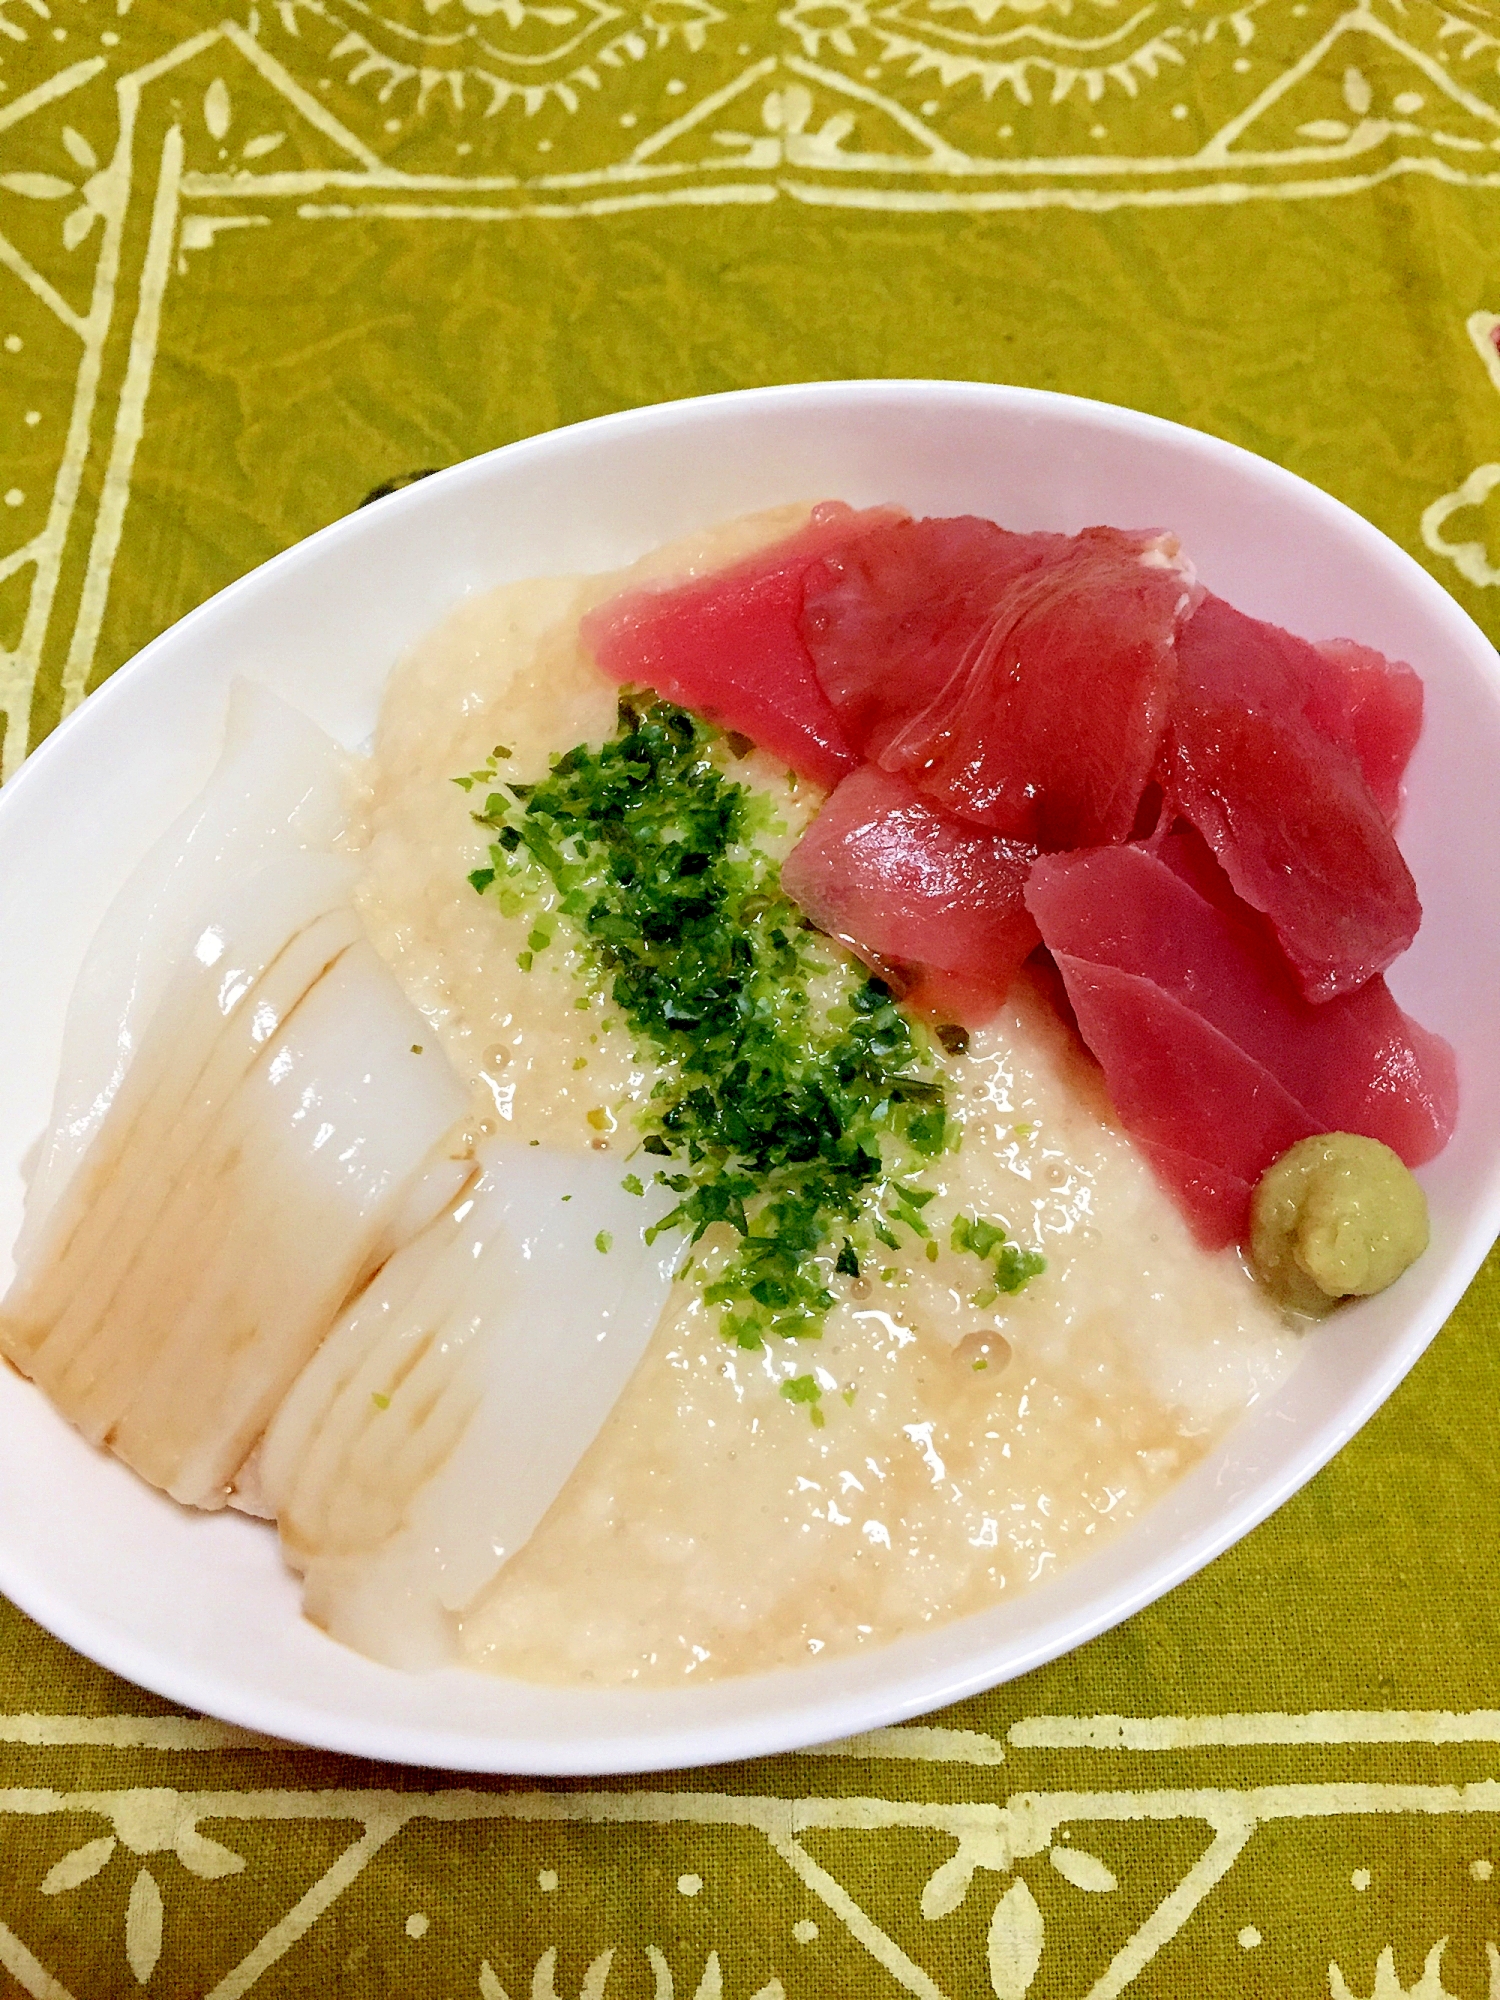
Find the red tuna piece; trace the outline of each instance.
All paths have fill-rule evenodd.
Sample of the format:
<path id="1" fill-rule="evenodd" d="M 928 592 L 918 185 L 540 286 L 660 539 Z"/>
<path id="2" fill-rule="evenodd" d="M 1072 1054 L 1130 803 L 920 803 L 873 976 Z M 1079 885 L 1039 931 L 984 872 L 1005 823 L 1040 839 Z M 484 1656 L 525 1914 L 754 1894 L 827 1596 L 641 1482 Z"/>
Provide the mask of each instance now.
<path id="1" fill-rule="evenodd" d="M 1161 774 L 1169 804 L 1203 834 L 1240 898 L 1267 917 L 1306 997 L 1319 1002 L 1353 990 L 1388 966 L 1414 938 L 1422 916 L 1415 885 L 1357 759 L 1309 719 L 1309 702 L 1331 727 L 1343 695 L 1314 700 L 1290 636 L 1209 596 L 1188 622 L 1177 645 L 1179 676 Z"/>
<path id="2" fill-rule="evenodd" d="M 1330 736 L 1352 752 L 1387 822 L 1394 824 L 1399 813 L 1405 769 L 1422 730 L 1424 694 L 1422 681 L 1410 664 L 1393 660 L 1357 642 L 1342 639 L 1319 642 L 1314 650 L 1332 677 L 1323 684 L 1337 711 L 1336 728 L 1324 722 L 1311 706 L 1308 716 Z"/>
<path id="3" fill-rule="evenodd" d="M 893 519 L 891 508 L 856 512 L 840 502 L 819 505 L 805 528 L 736 564 L 684 584 L 625 592 L 587 614 L 580 630 L 603 671 L 617 683 L 646 685 L 669 699 L 744 735 L 802 775 L 833 787 L 861 761 L 819 683 L 799 629 L 804 578 L 811 565 Z"/>
<path id="4" fill-rule="evenodd" d="M 1053 533 L 1016 534 L 978 516 L 896 521 L 813 565 L 806 578 L 802 629 L 821 681 L 847 734 L 867 758 L 878 762 L 892 742 L 941 695 L 993 621 L 1001 595 L 1021 576 L 1063 556 L 1069 538 Z"/>
<path id="5" fill-rule="evenodd" d="M 905 776 L 941 808 L 1009 837 L 1054 850 L 1127 839 L 1155 760 L 1174 682 L 1174 640 L 1198 593 L 1171 537 L 1093 527 L 1076 536 L 1012 535 L 986 522 L 964 518 L 893 524 L 809 573 L 803 627 L 820 678 L 850 735 L 882 769 Z"/>
<path id="6" fill-rule="evenodd" d="M 1197 1014 L 1149 980 L 1061 952 L 1054 953 L 1085 1042 L 1101 1063 L 1117 1113 L 1204 1246 L 1219 1249 L 1248 1236 L 1250 1194 L 1261 1170 L 1290 1145 L 1322 1129 L 1268 1071 Z"/>
<path id="7" fill-rule="evenodd" d="M 924 800 L 906 781 L 867 766 L 840 783 L 782 866 L 782 887 L 819 927 L 845 944 L 906 1000 L 938 1018 L 974 1026 L 993 1016 L 1020 965 L 1039 940 L 1022 895 L 1035 849 L 953 820 Z"/>
<path id="8" fill-rule="evenodd" d="M 1118 1111 L 1207 1241 L 1229 1242 L 1244 1235 L 1249 1190 L 1278 1153 L 1298 1137 L 1335 1129 L 1381 1139 L 1413 1167 L 1434 1156 L 1450 1137 L 1457 1111 L 1456 1073 L 1451 1049 L 1400 1011 L 1382 978 L 1327 1004 L 1309 1004 L 1288 973 L 1274 942 L 1248 910 L 1237 913 L 1227 884 L 1195 841 L 1173 835 L 1148 848 L 1124 846 L 1038 860 L 1025 897 L 1059 966 L 1085 1042 L 1100 1060 Z"/>
<path id="9" fill-rule="evenodd" d="M 1221 1250 L 1246 1237 L 1253 1188 L 1228 1170 L 1160 1144 L 1140 1140 L 1140 1145 L 1159 1182 L 1172 1196 L 1196 1238 L 1206 1249 Z"/>

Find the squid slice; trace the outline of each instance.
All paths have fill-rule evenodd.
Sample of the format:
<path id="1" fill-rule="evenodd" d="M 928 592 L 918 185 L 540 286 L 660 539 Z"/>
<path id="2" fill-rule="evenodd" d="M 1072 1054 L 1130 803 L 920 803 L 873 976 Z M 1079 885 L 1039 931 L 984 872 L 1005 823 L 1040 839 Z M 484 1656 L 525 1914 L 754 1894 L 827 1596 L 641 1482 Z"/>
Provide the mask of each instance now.
<path id="1" fill-rule="evenodd" d="M 643 1239 L 663 1202 L 624 1193 L 616 1163 L 493 1141 L 483 1149 L 481 1181 L 382 1269 L 306 1367 L 268 1428 L 257 1465 L 260 1495 L 277 1516 L 287 1560 L 304 1573 L 304 1609 L 334 1637 L 388 1664 L 420 1669 L 454 1659 L 460 1615 L 532 1533 L 598 1432 L 644 1352 L 667 1299 L 680 1241 Z"/>
<path id="2" fill-rule="evenodd" d="M 297 1373 L 325 1335 L 349 1295 L 391 1252 L 392 1223 L 409 1205 L 410 1184 L 420 1178 L 429 1198 L 442 1199 L 471 1168 L 462 1144 L 445 1183 L 429 1162 L 465 1109 L 465 1097 L 442 1056 L 412 1053 L 426 1028 L 372 948 L 362 941 L 350 947 L 316 983 L 242 1085 L 194 1242 L 174 1248 L 164 1280 L 188 1267 L 194 1274 L 156 1354 L 110 1434 L 111 1449 L 180 1499 L 203 1506 L 222 1494 Z"/>
<path id="3" fill-rule="evenodd" d="M 276 1405 L 356 1287 L 451 1201 L 474 1169 L 467 1137 L 451 1137 L 467 1106 L 462 1086 L 364 934 L 351 902 L 357 863 L 299 843 L 332 838 L 342 824 L 340 753 L 308 722 L 257 691 L 242 693 L 226 759 L 170 838 L 188 843 L 187 858 L 160 850 L 148 857 L 100 928 L 67 1034 L 75 1069 L 58 1090 L 60 1110 L 38 1180 L 54 1175 L 29 1214 L 15 1281 L 0 1307 L 0 1348 L 82 1432 L 184 1503 L 219 1508 Z M 123 942 L 127 918 L 153 946 L 132 959 Z"/>
<path id="4" fill-rule="evenodd" d="M 321 974 L 360 934 L 349 899 L 355 874 L 354 862 L 330 855 L 295 855 L 226 887 L 216 921 L 204 928 L 185 955 L 75 1176 L 18 1259 L 19 1270 L 2 1312 L 11 1343 L 33 1348 L 42 1337 L 56 1338 L 59 1352 L 70 1350 L 104 1300 L 91 1301 L 91 1292 L 113 1285 L 141 1244 L 159 1206 L 160 1190 L 120 1167 L 123 1159 L 156 1157 L 170 1187 L 188 1164 L 268 1038 Z"/>
<path id="5" fill-rule="evenodd" d="M 193 1099 L 172 1117 L 173 1089 L 115 1139 L 115 1117 L 107 1118 L 82 1172 L 79 1202 L 69 1199 L 67 1247 L 0 1316 L 0 1343 L 78 1427 L 181 1501 L 203 1507 L 223 1506 L 231 1480 L 289 1385 L 357 1285 L 392 1251 L 397 1226 L 421 1226 L 471 1171 L 468 1158 L 446 1159 L 444 1142 L 465 1109 L 465 1096 L 442 1056 L 412 1054 L 425 1026 L 367 942 L 351 940 L 352 913 L 335 913 L 310 929 L 301 972 L 275 1007 L 253 987 L 198 1075 Z M 138 1062 L 149 1065 L 157 1035 L 173 1040 L 174 1016 L 168 1011 L 143 1041 Z"/>
<path id="6" fill-rule="evenodd" d="M 25 1220 L 16 1248 L 17 1264 L 24 1262 L 120 1087 L 148 1021 L 162 1002 L 182 941 L 203 927 L 198 914 L 219 895 L 224 878 L 298 849 L 330 849 L 344 827 L 345 758 L 338 746 L 312 722 L 263 688 L 238 680 L 230 692 L 224 749 L 207 785 L 144 857 L 106 913 L 84 958 L 68 1010 L 53 1117 L 29 1181 Z"/>

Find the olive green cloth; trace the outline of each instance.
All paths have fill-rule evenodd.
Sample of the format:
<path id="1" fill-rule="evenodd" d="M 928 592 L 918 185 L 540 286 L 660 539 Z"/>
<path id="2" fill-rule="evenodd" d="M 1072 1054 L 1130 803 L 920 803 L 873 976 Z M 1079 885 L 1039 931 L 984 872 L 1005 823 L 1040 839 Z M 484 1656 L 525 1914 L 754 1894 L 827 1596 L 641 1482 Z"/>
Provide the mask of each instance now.
<path id="1" fill-rule="evenodd" d="M 920 0 L 272 0 L 225 11 L 143 0 L 0 0 L 0 696 L 7 772 L 82 694 L 192 604 L 389 481 L 594 412 L 759 382 L 873 375 L 955 376 L 1056 387 L 1148 409 L 1249 445 L 1346 499 L 1425 563 L 1494 637 L 1500 626 L 1500 12 L 1468 0 Z M 1496 1538 L 1497 1266 L 1493 1264 L 1413 1376 L 1357 1441 L 1271 1522 L 1169 1599 L 1055 1666 L 898 1734 L 748 1766 L 593 1784 L 474 1783 L 238 1740 L 109 1677 L 0 1604 L 0 1996 L 477 1995 L 510 2000 L 928 2000 L 1500 1995 L 1500 1583 Z"/>

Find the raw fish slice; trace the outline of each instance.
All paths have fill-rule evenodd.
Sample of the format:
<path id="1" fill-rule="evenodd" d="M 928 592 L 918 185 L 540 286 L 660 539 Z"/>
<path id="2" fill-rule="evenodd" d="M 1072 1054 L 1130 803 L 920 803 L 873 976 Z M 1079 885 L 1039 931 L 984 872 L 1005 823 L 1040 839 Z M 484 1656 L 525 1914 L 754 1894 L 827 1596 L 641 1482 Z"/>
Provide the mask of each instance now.
<path id="1" fill-rule="evenodd" d="M 70 998 L 52 1120 L 28 1188 L 25 1220 L 15 1252 L 18 1265 L 26 1261 L 40 1228 L 95 1132 L 137 1048 L 144 1025 L 160 1004 L 177 957 L 202 927 L 200 912 L 221 891 L 225 872 L 242 873 L 278 854 L 330 847 L 343 826 L 343 752 L 318 726 L 263 688 L 238 680 L 231 686 L 223 752 L 205 788 L 143 858 L 107 911 L 86 954 Z"/>
<path id="2" fill-rule="evenodd" d="M 154 1348 L 142 1353 L 139 1383 L 107 1440 L 116 1454 L 181 1501 L 200 1506 L 222 1505 L 228 1485 L 290 1385 L 354 1289 L 389 1251 L 390 1218 L 466 1106 L 464 1094 L 443 1058 L 412 1053 L 425 1025 L 372 947 L 362 941 L 350 947 L 308 993 L 242 1085 L 232 1121 L 239 1130 L 186 1261 L 177 1253 L 159 1276 L 163 1288 L 178 1274 L 170 1313 L 157 1297 Z"/>
<path id="3" fill-rule="evenodd" d="M 1042 859 L 1028 884 L 1027 900 L 1050 947 L 1150 979 L 1229 1037 L 1269 1070 L 1306 1109 L 1319 1131 L 1345 1130 L 1380 1139 L 1414 1167 L 1437 1155 L 1451 1135 L 1458 1107 L 1454 1060 L 1448 1045 L 1403 1013 L 1382 978 L 1336 1000 L 1313 1006 L 1302 997 L 1266 932 L 1242 904 L 1235 910 L 1227 884 L 1193 839 L 1173 834 L 1147 848 L 1128 846 Z"/>
<path id="4" fill-rule="evenodd" d="M 1207 1162 L 1181 1150 L 1139 1137 L 1136 1141 L 1160 1184 L 1171 1194 L 1197 1240 L 1209 1249 L 1220 1249 L 1245 1240 L 1254 1185 L 1227 1167 Z"/>
<path id="5" fill-rule="evenodd" d="M 357 864 L 323 850 L 343 827 L 341 755 L 320 731 L 258 690 L 240 690 L 232 706 L 228 748 L 204 792 L 130 879 L 91 947 L 70 1017 L 64 1075 L 16 1278 L 0 1312 L 0 1347 L 93 1442 L 106 1444 L 151 1482 L 191 1505 L 221 1507 L 269 1415 L 356 1285 L 453 1198 L 472 1168 L 466 1141 L 447 1143 L 466 1097 L 441 1054 L 420 1055 L 426 1025 L 365 941 L 351 902 Z"/>
<path id="6" fill-rule="evenodd" d="M 962 516 L 891 522 L 814 564 L 805 581 L 802 630 L 821 682 L 849 738 L 864 757 L 878 761 L 890 743 L 943 693 L 957 670 L 984 639 L 1005 596 L 1024 574 L 1064 558 L 1070 538 L 1056 533 L 1014 534 L 981 517 Z"/>
<path id="7" fill-rule="evenodd" d="M 170 1315 L 182 1312 L 202 1278 L 209 1246 L 240 1242 L 241 1219 L 234 1213 L 238 1168 L 256 1136 L 244 1131 L 243 1078 L 250 1067 L 237 1046 L 215 1080 L 226 1084 L 212 1115 L 153 1134 L 138 1129 L 111 1159 L 116 1181 L 130 1181 L 132 1202 L 112 1228 L 96 1232 L 86 1213 L 67 1264 L 58 1266 L 51 1296 L 63 1302 L 54 1319 L 32 1319 L 41 1332 L 27 1369 L 91 1443 L 108 1445 L 162 1341 L 171 1337 Z M 98 1146 L 111 1137 L 107 1122 Z"/>
<path id="8" fill-rule="evenodd" d="M 355 872 L 353 862 L 329 855 L 295 855 L 269 865 L 225 890 L 220 919 L 205 929 L 179 969 L 78 1172 L 34 1241 L 0 1312 L 0 1339 L 19 1364 L 45 1340 L 51 1342 L 50 1370 L 66 1360 L 90 1334 L 157 1220 L 163 1191 L 175 1188 L 265 1042 L 318 976 L 360 933 L 348 899 Z M 160 1181 L 120 1169 L 122 1160 L 152 1161 Z"/>
<path id="9" fill-rule="evenodd" d="M 1401 807 L 1404 772 L 1421 733 L 1425 692 L 1419 675 L 1406 662 L 1390 660 L 1375 650 L 1349 639 L 1319 642 L 1315 649 L 1335 675 L 1339 733 L 1333 738 L 1351 750 L 1387 822 L 1394 825 Z M 1331 735 L 1320 714 L 1309 708 L 1309 718 Z"/>
<path id="10" fill-rule="evenodd" d="M 1027 901 L 1060 967 L 1082 1036 L 1103 1065 L 1107 1084 L 1128 1129 L 1149 1151 L 1190 1217 L 1216 1214 L 1238 1231 L 1250 1187 L 1273 1158 L 1293 1105 L 1309 1132 L 1346 1129 L 1383 1140 L 1414 1167 L 1437 1154 L 1451 1133 L 1457 1109 L 1456 1073 L 1449 1047 L 1402 1014 L 1382 980 L 1317 1007 L 1303 999 L 1262 927 L 1242 905 L 1236 914 L 1227 884 L 1195 840 L 1173 834 L 1147 848 L 1132 845 L 1039 859 L 1027 886 Z M 1207 1062 L 1214 1077 L 1239 1078 L 1245 1102 L 1210 1096 L 1202 1073 Z M 1280 1122 L 1268 1136 L 1262 1124 L 1267 1105 L 1280 1105 Z M 1213 1036 L 1237 1050 L 1245 1066 L 1236 1072 Z M 1175 1067 L 1162 1055 L 1180 1034 L 1183 1054 Z M 1140 1024 L 1154 1009 L 1158 1018 L 1148 1033 Z M 1189 1035 L 1183 1016 L 1199 1024 Z"/>
<path id="11" fill-rule="evenodd" d="M 457 1619 L 530 1536 L 608 1415 L 643 1352 L 665 1303 L 680 1245 L 674 1238 L 647 1246 L 642 1231 L 671 1198 L 654 1188 L 645 1200 L 624 1193 L 615 1163 L 496 1142 L 485 1147 L 483 1180 L 381 1271 L 305 1368 L 267 1431 L 260 1468 L 290 1562 L 305 1573 L 305 1607 L 333 1636 L 389 1663 L 424 1668 L 454 1656 Z"/>
<path id="12" fill-rule="evenodd" d="M 148 1153 L 141 1157 L 147 1171 L 134 1174 L 143 1203 L 134 1233 L 120 1232 L 130 1251 L 123 1266 L 101 1257 L 38 1353 L 36 1378 L 90 1441 L 115 1450 L 125 1417 L 155 1370 L 163 1345 L 172 1343 L 200 1300 L 216 1259 L 243 1253 L 243 1231 L 259 1232 L 265 1219 L 254 1174 L 245 1185 L 239 1173 L 247 1153 L 255 1153 L 254 1094 L 243 1092 L 243 1076 L 201 1131 L 200 1142 L 177 1172 L 167 1172 Z M 199 1378 L 213 1373 L 214 1355 L 190 1349 L 184 1364 Z M 122 1150 L 116 1168 L 123 1179 L 134 1164 L 130 1150 Z"/>
<path id="13" fill-rule="evenodd" d="M 455 1203 L 448 1215 L 408 1242 L 354 1301 L 298 1377 L 270 1425 L 259 1454 L 259 1482 L 270 1513 L 279 1515 L 284 1550 L 297 1563 L 317 1549 L 345 1554 L 382 1538 L 399 1526 L 404 1497 L 392 1487 L 370 1496 L 342 1478 L 342 1464 L 392 1394 L 435 1341 L 436 1330 L 449 1319 L 465 1278 L 461 1257 L 447 1256 L 460 1204 Z M 341 1505 L 369 1511 L 365 1518 L 343 1534 L 334 1518 Z"/>
<path id="14" fill-rule="evenodd" d="M 460 1362 L 467 1341 L 466 1302 L 473 1280 L 449 1229 L 428 1236 L 442 1254 L 411 1310 L 396 1310 L 386 1339 L 366 1352 L 354 1394 L 342 1396 L 316 1435 L 316 1464 L 305 1468 L 298 1486 L 305 1532 L 310 1500 L 321 1491 L 321 1539 L 312 1544 L 323 1554 L 358 1554 L 382 1543 L 401 1528 L 413 1495 L 447 1461 L 478 1406 L 481 1393 L 476 1371 Z M 394 1401 L 400 1407 L 397 1423 L 382 1421 Z M 368 1399 L 361 1392 L 366 1377 L 371 1385 Z"/>
<path id="15" fill-rule="evenodd" d="M 1169 805 L 1203 834 L 1240 898 L 1267 917 L 1305 996 L 1318 1002 L 1352 991 L 1385 969 L 1410 943 L 1420 925 L 1421 903 L 1385 817 L 1351 752 L 1342 750 L 1309 720 L 1286 635 L 1210 596 L 1190 620 L 1178 645 L 1179 681 L 1161 773 Z"/>
<path id="16" fill-rule="evenodd" d="M 380 1404 L 370 1403 L 372 1420 L 399 1403 L 400 1416 L 396 1427 L 371 1422 L 349 1442 L 340 1465 L 338 1482 L 329 1492 L 326 1522 L 327 1540 L 317 1554 L 318 1563 L 352 1558 L 356 1566 L 400 1537 L 422 1491 L 448 1464 L 480 1407 L 482 1395 L 477 1364 L 463 1359 L 466 1343 L 461 1315 L 459 1336 L 454 1339 L 445 1320 L 408 1357 L 413 1363 L 403 1375 L 390 1377 Z M 413 1551 L 408 1541 L 397 1558 L 402 1567 L 409 1567 Z M 500 1468 L 491 1466 L 489 1477 L 503 1479 Z"/>
<path id="17" fill-rule="evenodd" d="M 1092 527 L 1076 537 L 1006 537 L 996 544 L 998 573 L 993 588 L 976 580 L 977 557 L 992 538 L 965 521 L 946 574 L 938 563 L 938 615 L 934 621 L 918 609 L 932 589 L 930 536 L 907 538 L 905 560 L 896 530 L 881 545 L 891 559 L 861 579 L 850 569 L 833 591 L 819 586 L 806 605 L 804 622 L 825 687 L 848 704 L 882 769 L 904 775 L 933 802 L 962 818 L 1048 850 L 1127 839 L 1155 761 L 1175 679 L 1174 641 L 1200 593 L 1174 537 Z M 850 665 L 868 636 L 884 648 L 879 672 Z M 862 585 L 889 593 L 875 606 L 861 601 Z M 880 710 L 897 719 L 898 727 L 875 721 Z M 913 713 L 918 687 L 930 698 Z"/>
<path id="18" fill-rule="evenodd" d="M 979 1027 L 992 1020 L 1009 989 L 1010 979 L 1002 985 L 998 980 L 930 966 L 913 968 L 910 985 L 901 997 L 906 1006 L 919 1012 L 934 1023 Z"/>
<path id="19" fill-rule="evenodd" d="M 946 1019 L 974 1026 L 995 1014 L 1019 966 L 1039 940 L 1021 893 L 1036 850 L 953 819 L 929 803 L 907 782 L 868 765 L 840 783 L 782 866 L 781 886 L 821 929 L 842 942 L 914 1005 L 930 1005 Z"/>
<path id="20" fill-rule="evenodd" d="M 1248 1232 L 1248 1191 L 1265 1165 L 1298 1140 L 1320 1129 L 1270 1072 L 1199 1015 L 1145 978 L 1055 952 L 1084 1040 L 1102 1064 L 1112 1100 L 1126 1130 L 1143 1147 L 1205 1248 L 1219 1248 L 1244 1239 Z"/>
<path id="21" fill-rule="evenodd" d="M 468 1167 L 427 1154 L 463 1112 L 465 1097 L 442 1058 L 411 1053 L 425 1026 L 366 944 L 346 900 L 353 865 L 330 856 L 294 855 L 258 871 L 242 897 L 227 891 L 226 916 L 203 935 L 221 948 L 191 957 L 144 1036 L 119 1094 L 0 1318 L 0 1344 L 94 1442 L 106 1442 L 146 1477 L 193 1504 L 214 1506 L 285 1387 L 361 1275 L 390 1251 L 395 1227 L 418 1228 L 452 1196 Z M 288 922 L 301 926 L 257 981 L 248 970 Z M 279 1132 L 271 1110 L 292 1091 Z"/>
<path id="22" fill-rule="evenodd" d="M 220 1108 L 184 1169 L 167 1173 L 149 1156 L 122 1154 L 118 1175 L 140 1180 L 141 1208 L 125 1274 L 93 1299 L 82 1350 L 65 1320 L 30 1365 L 62 1409 L 96 1441 L 107 1441 L 144 1474 L 194 1504 L 220 1504 L 217 1487 L 195 1492 L 193 1468 L 170 1472 L 168 1427 L 194 1399 L 210 1405 L 201 1444 L 232 1460 L 249 1448 L 234 1441 L 222 1366 L 226 1342 L 254 1341 L 241 1361 L 274 1404 L 304 1355 L 299 1352 L 278 1376 L 275 1343 L 286 1316 L 319 1311 L 317 1284 L 331 1258 L 348 1264 L 310 1337 L 325 1331 L 354 1280 L 392 1248 L 390 1221 L 344 1216 L 344 1239 L 334 1235 L 328 1214 L 308 1256 L 297 1235 L 318 1229 L 316 1180 L 296 1158 L 296 1131 L 278 1138 L 254 1089 L 254 1073 Z M 394 1200 L 403 1220 L 419 1227 L 449 1198 L 468 1168 L 444 1159 L 411 1176 Z M 422 1086 L 436 1101 L 435 1111 L 399 1139 L 403 1147 L 444 1130 L 464 1101 L 443 1063 Z M 370 966 L 398 1002 L 407 1068 L 416 1069 L 408 1038 L 416 1019 L 373 958 Z M 399 1085 L 365 1076 L 403 1123 L 413 1109 Z M 282 1089 L 294 1082 L 285 1039 L 263 1052 L 261 1071 L 280 1069 Z M 337 1139 L 326 1119 L 300 1136 L 316 1155 Z M 365 1054 L 341 1046 L 336 1026 L 329 1068 L 359 1064 Z M 324 1170 L 348 1174 L 351 1161 L 327 1154 Z M 239 1289 L 225 1298 L 224 1270 Z M 142 1422 L 149 1434 L 144 1448 L 135 1439 Z M 376 1050 L 389 1067 L 394 1050 Z M 306 1101 L 295 1109 L 305 1126 Z"/>
<path id="23" fill-rule="evenodd" d="M 832 501 L 816 508 L 806 528 L 743 561 L 683 585 L 626 592 L 587 614 L 580 629 L 605 675 L 620 684 L 645 685 L 670 700 L 744 735 L 803 775 L 831 788 L 860 762 L 817 679 L 799 628 L 804 579 L 811 563 L 857 540 L 894 516 L 890 508 L 858 512 Z"/>

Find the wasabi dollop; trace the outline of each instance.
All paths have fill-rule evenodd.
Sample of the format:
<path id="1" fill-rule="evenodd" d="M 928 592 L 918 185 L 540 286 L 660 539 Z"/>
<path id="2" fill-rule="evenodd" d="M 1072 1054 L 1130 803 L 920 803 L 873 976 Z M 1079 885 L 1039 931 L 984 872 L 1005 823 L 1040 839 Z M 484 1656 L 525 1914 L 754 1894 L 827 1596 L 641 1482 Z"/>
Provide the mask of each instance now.
<path id="1" fill-rule="evenodd" d="M 1430 1237 L 1426 1197 L 1412 1173 L 1388 1146 L 1364 1136 L 1341 1132 L 1308 1137 L 1289 1148 L 1262 1175 L 1252 1199 L 1250 1255 L 1258 1274 L 1282 1303 L 1304 1313 L 1325 1313 L 1343 1297 L 1374 1295 L 1395 1281 L 1425 1250 Z"/>

